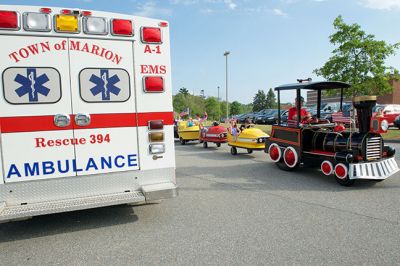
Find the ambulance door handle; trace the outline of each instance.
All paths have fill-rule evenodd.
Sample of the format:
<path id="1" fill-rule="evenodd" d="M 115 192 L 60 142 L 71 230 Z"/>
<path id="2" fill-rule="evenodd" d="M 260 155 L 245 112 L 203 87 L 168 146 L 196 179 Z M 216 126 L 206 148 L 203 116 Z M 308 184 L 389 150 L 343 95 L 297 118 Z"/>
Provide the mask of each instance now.
<path id="1" fill-rule="evenodd" d="M 75 116 L 75 124 L 79 126 L 86 126 L 90 124 L 91 120 L 90 115 L 88 114 L 81 113 L 77 113 Z"/>
<path id="2" fill-rule="evenodd" d="M 70 125 L 70 116 L 67 114 L 56 114 L 54 117 L 54 124 L 58 127 L 66 127 Z"/>

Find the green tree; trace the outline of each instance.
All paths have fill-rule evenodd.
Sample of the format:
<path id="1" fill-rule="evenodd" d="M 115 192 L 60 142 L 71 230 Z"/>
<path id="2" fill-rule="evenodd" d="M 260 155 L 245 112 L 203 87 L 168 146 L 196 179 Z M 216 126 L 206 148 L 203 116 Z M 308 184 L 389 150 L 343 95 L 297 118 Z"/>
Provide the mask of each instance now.
<path id="1" fill-rule="evenodd" d="M 209 119 L 214 120 L 218 120 L 221 114 L 220 113 L 220 105 L 216 97 L 207 97 L 209 98 L 205 99 L 205 110 L 207 111 Z"/>
<path id="2" fill-rule="evenodd" d="M 254 97 L 253 100 L 253 111 L 256 112 L 260 111 L 266 108 L 266 95 L 264 91 L 262 90 L 258 90 L 258 91 Z"/>
<path id="3" fill-rule="evenodd" d="M 274 92 L 272 88 L 270 88 L 267 94 L 266 99 L 266 108 L 275 108 L 277 104 L 276 101 L 276 97 Z"/>
<path id="4" fill-rule="evenodd" d="M 358 24 L 346 24 L 341 16 L 338 16 L 333 23 L 334 28 L 336 32 L 330 36 L 330 41 L 336 48 L 333 50 L 332 55 L 323 67 L 314 70 L 314 73 L 328 80 L 337 80 L 347 82 L 352 84 L 352 91 L 348 90 L 348 94 L 353 95 L 382 95 L 391 92 L 392 88 L 389 83 L 388 69 L 394 71 L 394 69 L 385 66 L 385 61 L 389 56 L 394 55 L 400 44 L 398 43 L 392 45 L 382 41 L 375 40 L 375 36 L 364 32 Z"/>
<path id="5" fill-rule="evenodd" d="M 184 87 L 183 87 L 179 89 L 179 93 L 184 95 L 188 95 L 189 93 L 188 89 Z"/>
<path id="6" fill-rule="evenodd" d="M 242 104 L 238 103 L 240 102 L 234 101 L 230 104 L 230 115 L 236 115 L 241 113 L 242 111 Z"/>

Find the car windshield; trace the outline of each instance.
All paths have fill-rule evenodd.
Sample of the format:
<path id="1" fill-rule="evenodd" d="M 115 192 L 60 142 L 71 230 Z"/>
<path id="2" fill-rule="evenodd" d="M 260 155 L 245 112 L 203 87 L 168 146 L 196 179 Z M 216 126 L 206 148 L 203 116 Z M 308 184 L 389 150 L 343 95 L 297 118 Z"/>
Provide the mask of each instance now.
<path id="1" fill-rule="evenodd" d="M 372 112 L 378 112 L 381 108 L 383 111 L 384 106 L 385 105 L 377 105 L 373 107 Z"/>

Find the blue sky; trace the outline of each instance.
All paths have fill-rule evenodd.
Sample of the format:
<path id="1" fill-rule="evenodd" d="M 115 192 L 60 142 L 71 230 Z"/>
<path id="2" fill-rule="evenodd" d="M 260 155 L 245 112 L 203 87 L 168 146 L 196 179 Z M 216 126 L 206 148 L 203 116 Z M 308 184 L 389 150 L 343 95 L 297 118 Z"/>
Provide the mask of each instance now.
<path id="1" fill-rule="evenodd" d="M 0 4 L 13 4 L 70 7 L 92 10 L 101 10 L 145 16 L 163 19 L 170 21 L 173 89 L 176 93 L 183 86 L 198 95 L 203 88 L 206 96 L 217 96 L 217 87 L 220 86 L 220 97 L 225 98 L 225 64 L 224 51 L 229 50 L 229 100 L 250 103 L 258 89 L 267 89 L 286 83 L 294 82 L 298 78 L 312 77 L 315 81 L 321 79 L 312 74 L 313 69 L 322 66 L 329 57 L 333 48 L 327 39 L 333 32 L 332 22 L 341 13 L 346 23 L 359 23 L 367 33 L 374 34 L 378 39 L 393 43 L 400 41 L 400 0 L 243 0 L 114 0 L 110 1 L 100 0 L 59 0 L 55 1 L 43 0 L 20 0 L 8 1 L 0 0 Z M 400 68 L 400 54 L 387 59 L 387 65 Z M 293 96 L 287 93 L 282 100 L 292 100 Z"/>

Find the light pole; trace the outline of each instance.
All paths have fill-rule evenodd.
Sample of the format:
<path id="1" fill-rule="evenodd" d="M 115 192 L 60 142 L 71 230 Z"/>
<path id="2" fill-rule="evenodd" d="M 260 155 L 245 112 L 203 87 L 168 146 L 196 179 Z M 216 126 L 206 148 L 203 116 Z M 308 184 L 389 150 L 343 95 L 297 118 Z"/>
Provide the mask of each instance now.
<path id="1" fill-rule="evenodd" d="M 217 86 L 218 95 L 217 99 L 219 103 L 220 100 L 220 96 L 219 92 L 220 88 L 221 87 Z"/>
<path id="2" fill-rule="evenodd" d="M 230 51 L 226 51 L 225 50 L 224 55 L 226 58 L 226 117 L 228 120 L 229 116 L 229 110 L 228 93 L 228 56 L 230 53 Z"/>

